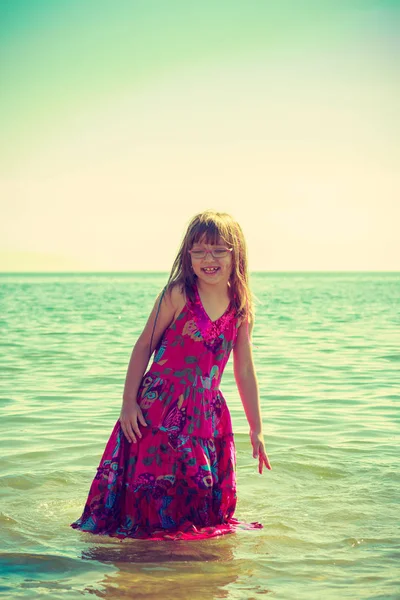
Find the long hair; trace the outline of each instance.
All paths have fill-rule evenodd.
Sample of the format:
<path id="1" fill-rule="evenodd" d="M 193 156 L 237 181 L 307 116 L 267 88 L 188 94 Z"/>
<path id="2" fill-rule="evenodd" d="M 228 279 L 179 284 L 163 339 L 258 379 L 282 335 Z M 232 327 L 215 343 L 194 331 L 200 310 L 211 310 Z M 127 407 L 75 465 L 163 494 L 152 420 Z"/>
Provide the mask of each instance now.
<path id="1" fill-rule="evenodd" d="M 208 210 L 194 216 L 190 222 L 171 270 L 166 288 L 169 292 L 177 284 L 190 300 L 194 301 L 194 284 L 197 278 L 191 267 L 191 259 L 189 251 L 195 243 L 204 242 L 208 244 L 217 244 L 219 239 L 232 248 L 232 270 L 229 282 L 229 289 L 231 301 L 235 309 L 237 317 L 241 320 L 245 318 L 252 319 L 254 312 L 254 307 L 249 284 L 249 279 L 246 242 L 240 225 L 229 214 Z"/>

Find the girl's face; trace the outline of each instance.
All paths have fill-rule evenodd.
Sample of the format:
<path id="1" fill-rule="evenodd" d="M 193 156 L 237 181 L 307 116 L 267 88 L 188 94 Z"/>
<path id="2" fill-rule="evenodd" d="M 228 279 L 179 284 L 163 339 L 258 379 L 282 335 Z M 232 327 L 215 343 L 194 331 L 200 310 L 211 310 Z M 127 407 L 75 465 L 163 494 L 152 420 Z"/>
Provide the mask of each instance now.
<path id="1" fill-rule="evenodd" d="M 232 255 L 231 251 L 226 251 L 228 248 L 227 244 L 220 238 L 217 244 L 208 244 L 200 240 L 198 243 L 194 243 L 190 251 L 192 267 L 194 272 L 200 280 L 206 283 L 216 284 L 229 281 L 232 269 Z M 205 256 L 201 255 L 205 252 Z M 213 251 L 214 255 L 210 253 Z"/>

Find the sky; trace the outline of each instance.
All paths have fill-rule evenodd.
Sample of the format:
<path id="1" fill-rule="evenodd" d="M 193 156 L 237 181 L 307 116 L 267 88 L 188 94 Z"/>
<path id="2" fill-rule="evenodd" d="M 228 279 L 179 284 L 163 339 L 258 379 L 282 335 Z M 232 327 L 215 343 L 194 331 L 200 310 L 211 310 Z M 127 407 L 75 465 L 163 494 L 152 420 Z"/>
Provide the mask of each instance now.
<path id="1" fill-rule="evenodd" d="M 218 0 L 118 0 L 0 0 L 0 272 L 169 270 L 191 217 L 207 208 L 230 213 L 240 223 L 247 239 L 250 271 L 400 271 L 399 90 L 400 0 Z"/>

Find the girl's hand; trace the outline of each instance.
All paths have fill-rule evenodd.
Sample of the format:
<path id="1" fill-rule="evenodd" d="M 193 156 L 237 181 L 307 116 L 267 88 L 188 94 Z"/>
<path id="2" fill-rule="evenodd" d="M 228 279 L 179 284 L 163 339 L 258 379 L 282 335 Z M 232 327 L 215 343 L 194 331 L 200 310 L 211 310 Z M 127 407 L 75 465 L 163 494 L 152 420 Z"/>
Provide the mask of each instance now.
<path id="1" fill-rule="evenodd" d="M 264 464 L 268 469 L 272 470 L 268 457 L 265 451 L 265 444 L 264 440 L 263 433 L 250 430 L 249 434 L 253 448 L 253 458 L 259 458 L 259 473 L 262 474 Z"/>
<path id="2" fill-rule="evenodd" d="M 137 437 L 142 438 L 142 435 L 139 428 L 139 423 L 144 426 L 148 426 L 145 420 L 140 407 L 136 401 L 131 401 L 128 403 L 123 403 L 119 419 L 123 432 L 129 442 L 136 443 Z"/>

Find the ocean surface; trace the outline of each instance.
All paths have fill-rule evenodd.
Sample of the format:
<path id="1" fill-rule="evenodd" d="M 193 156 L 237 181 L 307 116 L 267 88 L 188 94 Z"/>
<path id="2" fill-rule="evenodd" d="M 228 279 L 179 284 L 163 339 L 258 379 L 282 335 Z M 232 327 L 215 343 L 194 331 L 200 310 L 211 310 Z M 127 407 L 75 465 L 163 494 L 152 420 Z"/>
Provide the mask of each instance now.
<path id="1" fill-rule="evenodd" d="M 153 599 L 234 599 L 283 598 L 292 600 L 385 599 L 400 598 L 399 406 L 400 392 L 400 273 L 362 273 L 253 273 L 251 280 L 256 299 L 257 319 L 254 332 L 254 360 L 257 368 L 267 452 L 273 468 L 259 475 L 248 436 L 248 427 L 233 376 L 231 359 L 226 368 L 221 387 L 231 411 L 237 451 L 238 504 L 235 516 L 242 520 L 263 522 L 264 529 L 239 532 L 208 540 L 160 542 L 99 537 L 72 529 L 69 524 L 80 516 L 106 442 L 119 415 L 126 372 L 132 348 L 167 277 L 166 273 L 94 274 L 1 274 L 0 283 L 1 378 L 0 383 L 0 595 L 8 599 L 23 598 L 77 599 L 83 597 Z"/>

